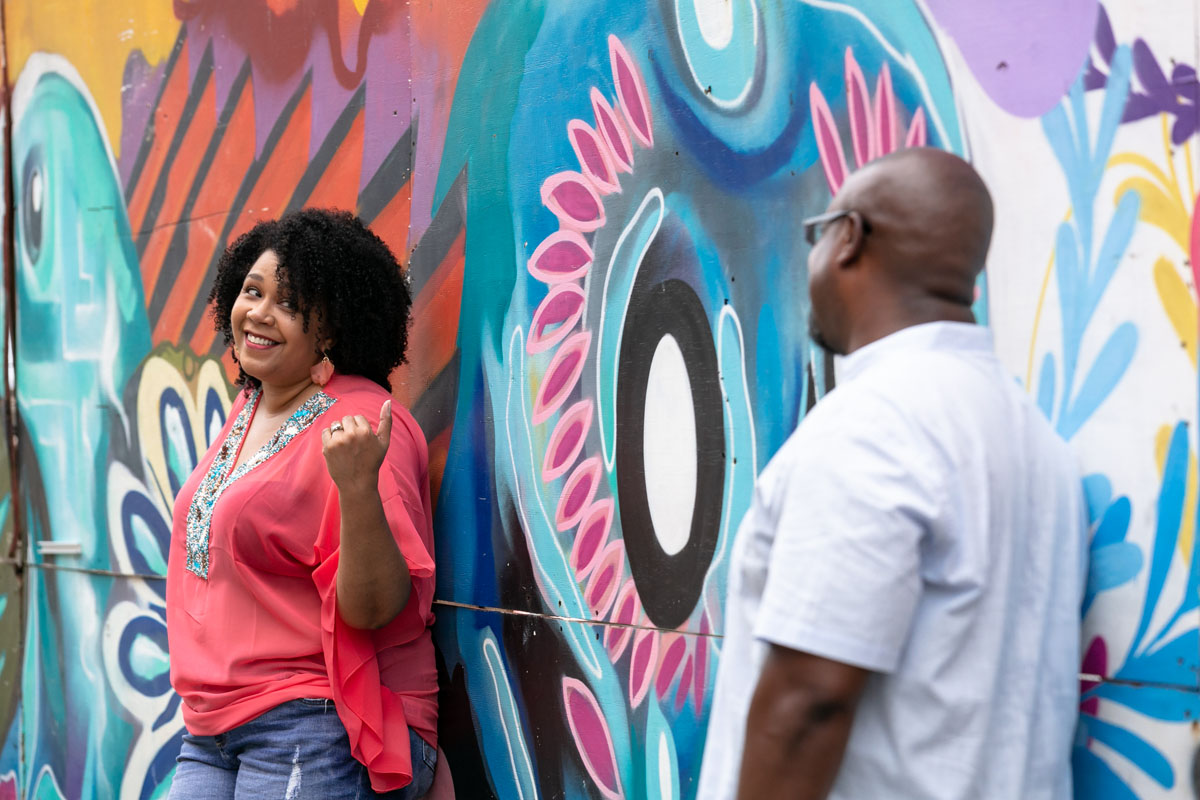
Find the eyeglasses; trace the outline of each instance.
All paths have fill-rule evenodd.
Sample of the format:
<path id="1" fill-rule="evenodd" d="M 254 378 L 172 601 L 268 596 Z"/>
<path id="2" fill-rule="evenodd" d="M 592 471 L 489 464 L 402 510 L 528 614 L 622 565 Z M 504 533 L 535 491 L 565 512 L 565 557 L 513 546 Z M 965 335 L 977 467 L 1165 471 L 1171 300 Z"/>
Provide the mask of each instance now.
<path id="1" fill-rule="evenodd" d="M 809 245 L 815 245 L 824 233 L 825 226 L 840 219 L 859 213 L 852 210 L 841 210 L 826 213 L 802 220 L 805 238 Z M 864 234 L 870 232 L 870 227 L 866 220 L 860 217 Z"/>

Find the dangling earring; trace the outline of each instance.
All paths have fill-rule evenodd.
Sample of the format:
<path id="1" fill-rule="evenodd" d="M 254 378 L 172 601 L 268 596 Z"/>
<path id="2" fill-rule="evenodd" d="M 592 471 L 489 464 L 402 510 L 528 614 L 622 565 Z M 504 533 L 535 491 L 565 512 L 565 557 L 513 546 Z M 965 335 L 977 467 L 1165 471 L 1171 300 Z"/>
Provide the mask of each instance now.
<path id="1" fill-rule="evenodd" d="M 334 371 L 334 367 L 328 356 L 324 355 L 321 361 L 314 365 L 310 371 L 311 378 L 313 383 L 319 386 L 324 386 L 328 383 L 332 376 Z"/>

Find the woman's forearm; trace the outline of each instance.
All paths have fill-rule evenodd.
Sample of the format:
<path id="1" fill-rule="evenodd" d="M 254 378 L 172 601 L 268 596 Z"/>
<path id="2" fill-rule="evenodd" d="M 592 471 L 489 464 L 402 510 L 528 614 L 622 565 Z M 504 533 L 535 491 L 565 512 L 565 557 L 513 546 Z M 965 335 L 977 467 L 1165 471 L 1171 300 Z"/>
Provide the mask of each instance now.
<path id="1" fill-rule="evenodd" d="M 374 629 L 382 627 L 392 621 L 406 605 L 411 591 L 411 580 L 407 564 L 388 525 L 377 488 L 370 486 L 357 489 L 339 489 L 339 502 L 341 514 L 341 535 L 340 556 L 336 583 L 338 612 L 343 621 L 355 628 Z"/>

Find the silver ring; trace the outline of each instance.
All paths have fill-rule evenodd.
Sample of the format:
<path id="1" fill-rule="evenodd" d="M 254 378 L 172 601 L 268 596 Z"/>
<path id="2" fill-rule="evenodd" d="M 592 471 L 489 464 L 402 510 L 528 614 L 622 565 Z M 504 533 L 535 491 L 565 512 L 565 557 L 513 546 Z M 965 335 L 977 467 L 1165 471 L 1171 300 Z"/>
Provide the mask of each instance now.
<path id="1" fill-rule="evenodd" d="M 334 421 L 330 427 L 330 432 L 333 433 L 338 432 L 343 430 L 343 426 L 341 422 Z"/>

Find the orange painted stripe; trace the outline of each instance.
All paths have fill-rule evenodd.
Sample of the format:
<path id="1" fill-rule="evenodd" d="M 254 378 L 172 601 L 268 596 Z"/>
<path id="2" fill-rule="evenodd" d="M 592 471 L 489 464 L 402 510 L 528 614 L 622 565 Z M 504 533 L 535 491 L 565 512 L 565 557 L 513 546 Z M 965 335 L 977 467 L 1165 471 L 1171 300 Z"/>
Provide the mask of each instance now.
<path id="1" fill-rule="evenodd" d="M 353 210 L 356 204 L 362 164 L 365 113 L 360 108 L 350 128 L 306 202 L 306 206 Z"/>
<path id="2" fill-rule="evenodd" d="M 185 40 L 171 74 L 165 78 L 167 82 L 158 106 L 153 113 L 154 125 L 153 142 L 145 164 L 127 207 L 132 232 L 142 232 L 146 211 L 188 96 L 188 42 Z"/>
<path id="3" fill-rule="evenodd" d="M 305 93 L 288 122 L 282 135 L 271 152 L 265 155 L 266 163 L 243 209 L 239 210 L 239 218 L 230 232 L 229 241 L 233 241 L 259 221 L 276 217 L 281 214 L 307 164 L 311 126 L 311 87 Z M 216 334 L 209 325 L 201 324 L 194 333 L 189 344 L 196 353 L 209 352 Z"/>
<path id="4" fill-rule="evenodd" d="M 282 214 L 308 162 L 311 129 L 312 89 L 308 87 L 288 122 L 282 135 L 271 152 L 264 155 L 266 163 L 230 235 L 231 242 L 261 220 L 275 218 Z"/>
<path id="5" fill-rule="evenodd" d="M 457 340 L 465 266 L 464 251 L 465 232 L 460 232 L 442 264 L 413 304 L 408 343 L 408 361 L 393 373 L 392 378 L 396 396 L 407 406 L 411 406 L 425 391 L 431 382 L 453 358 Z"/>
<path id="6" fill-rule="evenodd" d="M 254 160 L 256 135 L 253 84 L 247 82 L 231 115 L 213 162 L 209 169 L 191 212 L 192 218 L 230 211 L 236 196 Z"/>
<path id="7" fill-rule="evenodd" d="M 452 434 L 452 427 L 448 427 L 428 443 L 428 474 L 430 482 L 432 506 L 436 509 L 441 486 L 448 457 L 448 452 Z"/>
<path id="8" fill-rule="evenodd" d="M 178 343 L 183 333 L 183 327 L 191 310 L 196 303 L 204 303 L 210 287 L 200 285 L 205 277 L 205 271 L 219 243 L 220 235 L 228 215 L 220 215 L 201 218 L 183 224 L 187 225 L 187 256 L 158 319 L 154 321 L 152 340 L 155 345 L 164 342 Z M 211 323 L 209 317 L 205 317 L 199 329 L 208 329 L 211 335 Z M 196 350 L 199 354 L 205 351 Z"/>
<path id="9" fill-rule="evenodd" d="M 406 263 L 409 255 L 408 250 L 412 182 L 411 177 L 397 192 L 372 222 L 370 227 L 387 244 L 394 254 L 402 263 Z"/>
<path id="10" fill-rule="evenodd" d="M 152 294 L 160 273 L 166 253 L 175 229 L 175 223 L 180 223 L 183 208 L 206 150 L 215 130 L 216 121 L 215 81 L 210 77 L 196 111 L 168 173 L 165 197 L 149 241 L 142 255 L 141 266 L 147 296 Z"/>

